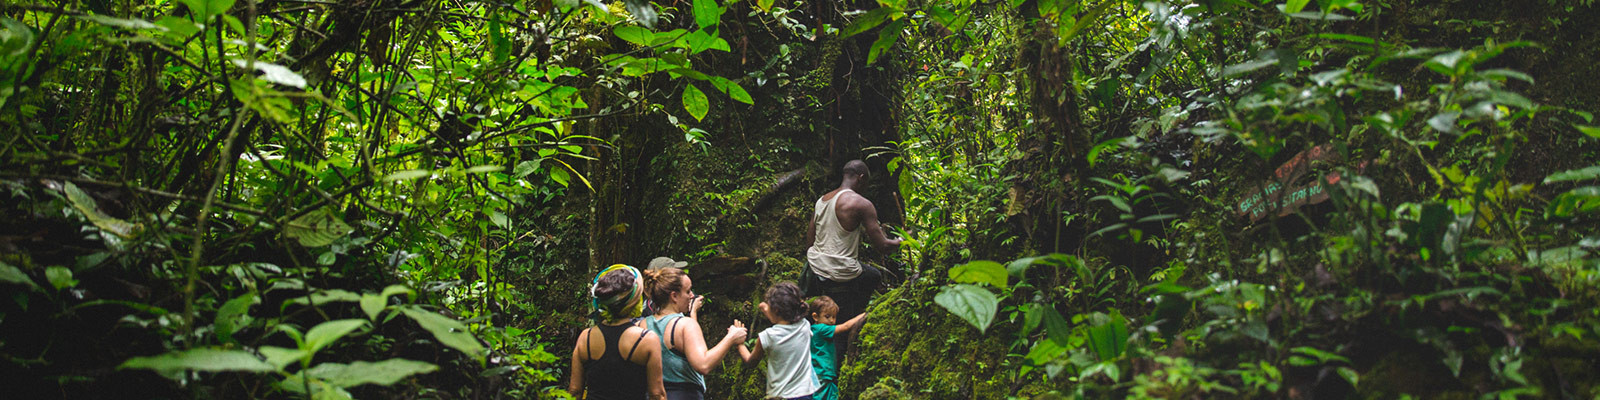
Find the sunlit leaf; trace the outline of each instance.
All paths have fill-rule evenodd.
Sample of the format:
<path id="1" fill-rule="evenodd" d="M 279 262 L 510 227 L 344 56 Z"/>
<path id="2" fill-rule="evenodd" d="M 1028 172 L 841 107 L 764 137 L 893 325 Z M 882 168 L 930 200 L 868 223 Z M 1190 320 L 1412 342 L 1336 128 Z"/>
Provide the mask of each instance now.
<path id="1" fill-rule="evenodd" d="M 250 306 L 258 302 L 256 293 L 246 293 L 224 303 L 217 311 L 213 326 L 218 336 L 228 343 L 233 341 L 232 335 L 241 328 L 247 326 L 253 319 L 248 313 Z"/>
<path id="2" fill-rule="evenodd" d="M 63 182 L 61 189 L 73 207 L 86 217 L 89 222 L 104 231 L 125 238 L 131 238 L 142 230 L 142 226 L 109 216 L 100 211 L 95 200 L 80 189 L 73 182 Z"/>
<path id="3" fill-rule="evenodd" d="M 125 19 L 99 15 L 83 15 L 76 17 L 81 19 L 113 27 L 125 29 L 150 29 L 165 30 L 166 28 L 141 19 Z"/>
<path id="4" fill-rule="evenodd" d="M 858 16 L 840 32 L 841 37 L 849 37 L 869 30 L 881 24 L 900 11 L 885 7 L 880 7 Z"/>
<path id="5" fill-rule="evenodd" d="M 692 9 L 696 24 L 703 29 L 709 29 L 718 25 L 721 17 L 725 10 L 723 7 L 719 7 L 716 0 L 693 0 Z"/>
<path id="6" fill-rule="evenodd" d="M 620 25 L 612 31 L 616 36 L 626 41 L 643 46 L 650 46 L 652 41 L 656 38 L 655 34 L 648 29 L 641 27 L 630 25 Z"/>
<path id="7" fill-rule="evenodd" d="M 35 290 L 39 289 L 38 285 L 25 273 L 16 267 L 0 261 L 0 282 L 5 282 L 27 286 Z"/>
<path id="8" fill-rule="evenodd" d="M 935 303 L 971 324 L 982 332 L 991 324 L 997 310 L 998 300 L 994 294 L 984 287 L 968 284 L 955 284 L 945 287 L 935 298 Z"/>
<path id="9" fill-rule="evenodd" d="M 1570 170 L 1550 175 L 1545 178 L 1543 183 L 1548 184 L 1560 182 L 1588 180 L 1600 178 L 1600 165 L 1575 170 Z"/>
<path id="10" fill-rule="evenodd" d="M 431 171 L 425 170 L 402 170 L 390 174 L 382 178 L 383 181 L 390 182 L 414 179 L 431 176 Z"/>
<path id="11" fill-rule="evenodd" d="M 998 263 L 991 261 L 981 261 L 974 261 L 951 268 L 948 273 L 952 281 L 960 283 L 986 283 L 994 287 L 1003 289 L 1007 287 L 1008 277 L 1006 269 Z"/>
<path id="12" fill-rule="evenodd" d="M 374 362 L 358 361 L 350 364 L 332 363 L 321 363 L 305 372 L 313 378 L 321 380 L 338 387 L 347 388 L 367 384 L 390 385 L 413 375 L 426 374 L 439 370 L 436 365 L 424 362 L 397 358 Z"/>
<path id="13" fill-rule="evenodd" d="M 303 349 L 310 353 L 314 353 L 342 338 L 357 329 L 368 324 L 367 320 L 351 319 L 343 319 L 324 322 L 312 328 L 305 333 Z"/>
<path id="14" fill-rule="evenodd" d="M 266 358 L 266 362 L 277 369 L 282 369 L 290 364 L 301 360 L 309 354 L 306 351 L 298 348 L 293 349 L 270 346 L 263 346 L 257 349 Z"/>
<path id="15" fill-rule="evenodd" d="M 45 269 L 45 274 L 49 283 L 57 290 L 72 287 L 77 285 L 78 281 L 74 279 L 72 270 L 62 266 L 50 266 Z"/>
<path id="16" fill-rule="evenodd" d="M 1582 133 L 1592 138 L 1600 139 L 1600 127 L 1589 126 L 1581 125 L 1577 125 L 1572 125 Z"/>
<path id="17" fill-rule="evenodd" d="M 1286 13 L 1292 14 L 1301 12 L 1309 2 L 1309 0 L 1287 0 L 1284 10 L 1285 14 Z"/>
<path id="18" fill-rule="evenodd" d="M 703 120 L 709 111 L 708 97 L 691 83 L 686 83 L 682 95 L 682 102 L 685 110 L 698 120 Z"/>
<path id="19" fill-rule="evenodd" d="M 405 306 L 400 309 L 405 315 L 414 320 L 443 344 L 459 351 L 481 362 L 485 356 L 486 351 L 482 344 L 468 331 L 466 326 L 457 320 L 414 306 Z"/>
<path id="20" fill-rule="evenodd" d="M 880 31 L 878 39 L 874 42 L 870 48 L 868 56 L 868 64 L 874 63 L 877 57 L 881 55 L 896 43 L 902 34 L 906 20 L 898 20 L 887 25 L 884 29 Z"/>
<path id="21" fill-rule="evenodd" d="M 207 348 L 199 348 L 174 352 L 152 357 L 136 357 L 128 360 L 119 366 L 118 369 L 149 369 L 161 372 L 168 372 L 188 370 L 193 371 L 219 372 L 224 371 L 269 372 L 277 369 L 261 360 L 254 355 L 244 351 Z"/>
<path id="22" fill-rule="evenodd" d="M 311 247 L 327 246 L 336 240 L 354 231 L 354 229 L 336 216 L 330 207 L 324 207 L 314 211 L 310 212 L 290 222 L 284 226 L 284 234 L 288 237 L 297 239 L 302 246 Z"/>

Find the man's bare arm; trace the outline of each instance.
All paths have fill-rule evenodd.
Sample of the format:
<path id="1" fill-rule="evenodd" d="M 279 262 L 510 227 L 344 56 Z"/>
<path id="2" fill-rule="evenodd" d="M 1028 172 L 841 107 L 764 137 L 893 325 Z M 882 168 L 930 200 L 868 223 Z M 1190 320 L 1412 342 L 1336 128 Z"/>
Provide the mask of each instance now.
<path id="1" fill-rule="evenodd" d="M 885 254 L 895 251 L 900 244 L 902 240 L 897 238 L 893 239 L 887 237 L 877 217 L 875 208 L 870 201 L 862 197 L 860 201 L 855 203 L 855 212 L 861 225 L 865 227 L 868 238 L 868 242 L 875 248 L 881 248 L 881 252 Z"/>

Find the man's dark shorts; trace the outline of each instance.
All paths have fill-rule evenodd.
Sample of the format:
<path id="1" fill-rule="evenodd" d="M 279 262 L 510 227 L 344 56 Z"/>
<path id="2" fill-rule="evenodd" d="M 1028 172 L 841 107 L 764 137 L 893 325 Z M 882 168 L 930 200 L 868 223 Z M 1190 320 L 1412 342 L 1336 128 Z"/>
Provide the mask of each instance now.
<path id="1" fill-rule="evenodd" d="M 833 299 L 840 308 L 836 318 L 836 323 L 841 323 L 850 319 L 863 312 L 867 303 L 883 281 L 883 272 L 877 267 L 863 262 L 861 275 L 852 280 L 844 282 L 838 282 L 821 277 L 813 272 L 808 261 L 802 273 L 800 283 L 806 297 L 826 295 Z"/>

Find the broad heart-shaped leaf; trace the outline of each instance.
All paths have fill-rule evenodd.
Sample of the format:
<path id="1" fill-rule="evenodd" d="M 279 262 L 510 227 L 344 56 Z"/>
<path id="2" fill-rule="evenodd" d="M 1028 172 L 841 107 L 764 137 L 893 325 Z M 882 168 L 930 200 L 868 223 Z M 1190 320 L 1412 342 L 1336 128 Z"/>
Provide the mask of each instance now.
<path id="1" fill-rule="evenodd" d="M 345 336 L 368 323 L 364 320 L 354 319 L 344 319 L 324 322 L 312 328 L 305 334 L 303 349 L 309 352 L 314 353 Z"/>
<path id="2" fill-rule="evenodd" d="M 149 369 L 164 373 L 187 370 L 212 372 L 223 371 L 269 372 L 277 369 L 262 361 L 252 354 L 244 351 L 207 348 L 200 348 L 174 352 L 152 357 L 137 357 L 127 360 L 118 369 Z"/>
<path id="3" fill-rule="evenodd" d="M 613 33 L 618 37 L 628 42 L 648 47 L 656 36 L 653 32 L 646 28 L 630 25 L 623 25 L 614 29 Z"/>
<path id="4" fill-rule="evenodd" d="M 719 7 L 716 0 L 694 0 L 692 6 L 694 17 L 697 25 L 704 29 L 709 29 L 719 24 L 720 18 L 726 9 Z"/>
<path id="5" fill-rule="evenodd" d="M 414 320 L 442 343 L 482 362 L 485 356 L 485 348 L 467 329 L 465 325 L 454 319 L 414 306 L 405 306 L 400 309 L 405 315 Z"/>
<path id="6" fill-rule="evenodd" d="M 955 282 L 962 283 L 986 283 L 994 287 L 1003 289 L 1007 287 L 1008 279 L 1007 269 L 996 262 L 980 260 L 957 266 L 949 270 L 950 279 Z"/>
<path id="7" fill-rule="evenodd" d="M 16 267 L 0 261 L 0 282 L 5 282 L 23 285 L 38 291 L 39 286 L 25 273 Z"/>
<path id="8" fill-rule="evenodd" d="M 757 0 L 757 4 L 760 9 L 765 12 L 770 12 L 775 0 Z"/>
<path id="9" fill-rule="evenodd" d="M 698 120 L 703 120 L 709 110 L 709 105 L 707 96 L 692 83 L 686 83 L 682 96 L 682 100 L 685 110 L 687 111 Z"/>
<path id="10" fill-rule="evenodd" d="M 306 372 L 313 378 L 324 381 L 335 386 L 346 388 L 367 384 L 391 385 L 411 375 L 431 373 L 439 369 L 436 365 L 424 362 L 397 358 L 374 362 L 358 361 L 350 364 L 332 363 L 321 363 Z"/>
<path id="11" fill-rule="evenodd" d="M 298 240 L 301 245 L 308 247 L 317 247 L 329 245 L 335 240 L 352 232 L 353 228 L 338 218 L 330 208 L 325 207 L 306 214 L 288 223 L 284 228 L 285 235 Z"/>
<path id="12" fill-rule="evenodd" d="M 980 330 L 982 333 L 992 323 L 998 303 L 997 297 L 987 289 L 980 286 L 968 284 L 955 284 L 945 287 L 935 298 L 935 302 Z"/>

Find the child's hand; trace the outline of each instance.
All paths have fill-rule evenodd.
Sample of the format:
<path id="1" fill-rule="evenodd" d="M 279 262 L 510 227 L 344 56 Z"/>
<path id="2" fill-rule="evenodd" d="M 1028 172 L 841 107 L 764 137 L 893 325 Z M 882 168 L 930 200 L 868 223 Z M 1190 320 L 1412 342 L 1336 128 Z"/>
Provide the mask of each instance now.
<path id="1" fill-rule="evenodd" d="M 705 303 L 703 295 L 698 295 L 691 300 L 690 305 L 690 315 L 698 315 L 698 311 Z"/>
<path id="2" fill-rule="evenodd" d="M 733 325 L 729 327 L 726 336 L 727 338 L 737 342 L 743 341 L 747 337 L 748 331 L 744 326 L 740 320 L 734 320 Z"/>

